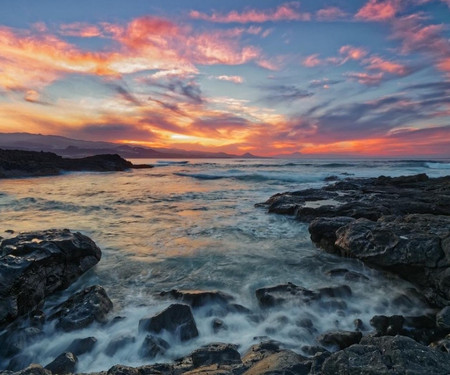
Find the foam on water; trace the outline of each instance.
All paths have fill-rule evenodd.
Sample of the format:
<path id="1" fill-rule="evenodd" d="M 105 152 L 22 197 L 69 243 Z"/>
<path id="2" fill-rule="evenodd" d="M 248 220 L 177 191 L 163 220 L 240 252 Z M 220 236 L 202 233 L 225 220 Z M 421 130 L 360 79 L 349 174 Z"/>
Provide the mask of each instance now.
<path id="1" fill-rule="evenodd" d="M 321 186 L 325 177 L 333 175 L 344 178 L 349 174 L 359 177 L 394 176 L 426 172 L 433 178 L 448 174 L 448 163 L 405 161 L 367 161 L 205 160 L 161 164 L 159 168 L 107 174 L 69 174 L 61 176 L 2 181 L 0 199 L 3 230 L 12 229 L 17 232 L 58 227 L 81 231 L 95 240 L 104 253 L 101 262 L 66 290 L 48 299 L 44 307 L 46 312 L 82 288 L 95 284 L 103 285 L 115 305 L 110 317 L 125 317 L 112 324 L 96 324 L 77 332 L 57 332 L 51 322 L 44 326 L 45 336 L 24 350 L 34 361 L 46 365 L 62 352 L 74 339 L 95 336 L 98 342 L 93 352 L 80 356 L 78 372 L 106 370 L 117 363 L 134 366 L 146 363 L 169 361 L 187 354 L 201 345 L 218 341 L 238 344 L 241 352 L 264 338 L 277 339 L 299 353 L 303 345 L 314 345 L 317 335 L 331 329 L 354 329 L 353 320 L 362 319 L 368 330 L 371 316 L 378 314 L 423 314 L 425 308 L 420 299 L 410 292 L 411 285 L 399 279 L 368 268 L 356 260 L 340 258 L 317 250 L 310 241 L 307 226 L 288 217 L 267 214 L 265 209 L 253 207 L 276 193 Z M 193 311 L 201 335 L 197 339 L 182 343 L 169 335 L 162 335 L 172 346 L 165 355 L 149 360 L 142 359 L 138 353 L 146 334 L 137 331 L 139 320 L 157 313 L 173 302 L 155 297 L 159 292 L 176 288 L 206 290 L 215 289 L 232 294 L 237 302 L 251 310 L 251 314 L 237 313 L 224 314 L 210 305 Z M 269 309 L 260 309 L 255 296 L 255 289 L 287 282 L 311 289 L 345 284 L 351 287 L 352 293 L 339 308 L 316 303 L 309 305 L 289 301 L 286 305 Z M 111 358 L 104 352 L 111 339 L 130 334 L 136 341 L 126 344 Z M 331 277 L 326 272 L 337 268 L 343 268 L 363 274 L 368 280 L 348 281 L 341 277 Z M 228 329 L 214 333 L 211 322 L 216 318 L 222 319 Z M 155 160 L 135 160 L 139 163 L 155 164 Z M 305 319 L 310 319 L 312 327 L 303 327 Z M 9 359 L 2 359 L 1 368 L 6 367 Z"/>

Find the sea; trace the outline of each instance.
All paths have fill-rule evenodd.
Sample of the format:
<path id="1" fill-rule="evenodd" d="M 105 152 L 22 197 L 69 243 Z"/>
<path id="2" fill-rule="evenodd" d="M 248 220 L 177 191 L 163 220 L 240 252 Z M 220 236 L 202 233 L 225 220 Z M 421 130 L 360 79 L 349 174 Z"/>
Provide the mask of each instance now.
<path id="1" fill-rule="evenodd" d="M 332 176 L 339 178 L 412 175 L 425 172 L 431 178 L 450 174 L 450 160 L 313 160 L 243 159 L 145 160 L 131 160 L 140 164 L 152 164 L 154 168 L 108 173 L 69 173 L 59 176 L 2 180 L 0 184 L 0 208 L 2 231 L 24 232 L 54 228 L 65 228 L 83 233 L 93 239 L 102 250 L 102 260 L 66 290 L 48 298 L 44 306 L 46 312 L 83 288 L 97 284 L 103 286 L 115 306 L 109 317 L 115 324 L 95 324 L 76 332 L 63 332 L 55 329 L 54 322 L 45 323 L 42 335 L 21 353 L 41 365 L 47 365 L 77 338 L 94 337 L 98 340 L 93 351 L 79 357 L 78 372 L 104 371 L 116 364 L 132 366 L 173 361 L 208 343 L 221 342 L 236 344 L 242 354 L 252 345 L 265 340 L 277 340 L 288 348 L 304 355 L 302 347 L 317 345 L 316 336 L 330 330 L 355 330 L 355 318 L 363 322 L 363 331 L 370 331 L 370 318 L 378 314 L 422 315 L 427 308 L 410 284 L 390 274 L 369 268 L 359 261 L 329 254 L 315 247 L 310 238 L 307 224 L 299 222 L 293 217 L 271 214 L 263 207 L 255 206 L 277 193 L 325 186 L 326 178 Z M 139 320 L 157 314 L 174 302 L 161 298 L 158 293 L 172 289 L 191 290 L 218 290 L 229 294 L 252 312 L 215 313 L 208 306 L 193 310 L 200 336 L 185 343 L 165 333 L 161 335 L 171 345 L 166 353 L 149 360 L 141 357 L 140 350 L 146 334 L 138 331 Z M 351 287 L 352 295 L 346 298 L 344 306 L 316 306 L 292 302 L 275 308 L 261 309 L 255 296 L 256 289 L 288 282 L 310 289 L 347 284 Z M 331 276 L 328 271 L 343 268 L 359 273 L 365 277 L 351 281 Z M 113 356 L 108 356 L 105 351 L 110 341 L 128 337 Z M 221 319 L 226 329 L 215 332 L 213 325 L 214 319 Z M 6 368 L 10 358 L 2 358 L 0 368 Z M 4 232 L 1 236 L 7 238 L 15 235 Z"/>

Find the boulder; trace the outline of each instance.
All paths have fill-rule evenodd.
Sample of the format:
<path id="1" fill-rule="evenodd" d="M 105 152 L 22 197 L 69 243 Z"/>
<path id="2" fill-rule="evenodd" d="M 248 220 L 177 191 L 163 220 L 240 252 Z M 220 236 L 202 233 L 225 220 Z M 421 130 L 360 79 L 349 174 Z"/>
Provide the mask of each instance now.
<path id="1" fill-rule="evenodd" d="M 271 375 L 275 374 L 296 375 L 308 375 L 311 367 L 311 363 L 307 361 L 307 358 L 288 350 L 283 350 L 268 356 L 255 364 L 246 371 L 245 370 L 244 375 Z"/>
<path id="2" fill-rule="evenodd" d="M 201 307 L 208 304 L 215 303 L 226 305 L 227 304 L 234 299 L 232 296 L 220 291 L 213 291 L 191 290 L 180 290 L 175 289 L 168 291 L 164 291 L 160 293 L 160 296 L 166 297 L 170 297 L 184 303 L 188 304 L 194 308 Z"/>
<path id="3" fill-rule="evenodd" d="M 88 326 L 94 322 L 98 322 L 102 323 L 106 321 L 107 313 L 112 310 L 113 305 L 102 286 L 94 285 L 72 296 L 67 300 L 55 308 L 53 313 L 49 318 L 49 320 L 57 319 L 57 327 L 66 331 L 71 331 L 83 328 Z"/>
<path id="4" fill-rule="evenodd" d="M 261 361 L 262 359 L 266 358 L 275 353 L 281 351 L 280 347 L 280 343 L 272 340 L 264 341 L 258 344 L 251 346 L 247 351 L 242 358 L 242 362 L 246 368 L 250 368 L 252 366 L 256 363 Z"/>
<path id="5" fill-rule="evenodd" d="M 235 345 L 219 343 L 213 343 L 202 347 L 194 351 L 191 355 L 193 366 L 197 368 L 202 366 L 217 365 L 219 366 L 224 365 L 241 364 L 241 356 L 237 350 L 237 346 Z"/>
<path id="6" fill-rule="evenodd" d="M 65 352 L 58 356 L 55 360 L 48 364 L 45 368 L 50 371 L 54 374 L 70 374 L 74 373 L 78 360 L 74 354 L 69 352 Z"/>
<path id="7" fill-rule="evenodd" d="M 97 339 L 94 337 L 85 337 L 87 338 L 82 338 L 73 340 L 71 344 L 66 348 L 65 352 L 70 352 L 77 356 L 79 356 L 86 353 L 91 352 L 97 343 Z"/>
<path id="8" fill-rule="evenodd" d="M 318 337 L 317 340 L 321 345 L 328 346 L 336 347 L 340 350 L 344 349 L 354 344 L 359 343 L 362 337 L 362 332 L 344 331 L 331 331 L 323 334 Z"/>
<path id="9" fill-rule="evenodd" d="M 139 320 L 139 331 L 145 331 L 159 333 L 164 330 L 169 332 L 179 337 L 183 342 L 198 336 L 198 332 L 196 324 L 190 308 L 188 305 L 180 304 L 173 304 L 153 317 L 146 318 Z"/>
<path id="10" fill-rule="evenodd" d="M 101 251 L 91 239 L 79 233 L 73 233 L 67 229 L 61 230 L 54 229 L 46 231 L 23 233 L 13 238 L 1 240 L 0 248 L 0 326 L 15 320 L 19 316 L 30 312 L 43 301 L 45 297 L 55 292 L 66 288 L 82 274 L 98 263 L 101 257 Z"/>
<path id="11" fill-rule="evenodd" d="M 143 357 L 148 359 L 152 359 L 159 355 L 163 355 L 170 347 L 169 343 L 162 339 L 156 336 L 148 334 L 145 338 L 143 343 L 140 349 L 139 354 Z"/>
<path id="12" fill-rule="evenodd" d="M 386 336 L 382 337 L 364 337 L 359 344 L 353 345 L 343 350 L 336 352 L 326 359 L 322 366 L 322 375 L 345 375 L 350 374 L 355 375 L 378 374 L 376 375 L 425 374 L 441 375 L 448 374 L 450 367 L 450 356 L 446 353 L 441 352 L 422 345 L 411 339 L 403 336 Z"/>
<path id="13" fill-rule="evenodd" d="M 134 343 L 136 340 L 134 336 L 129 334 L 124 334 L 116 337 L 111 340 L 108 344 L 105 350 L 105 354 L 111 357 L 115 355 L 117 351 L 130 344 Z"/>

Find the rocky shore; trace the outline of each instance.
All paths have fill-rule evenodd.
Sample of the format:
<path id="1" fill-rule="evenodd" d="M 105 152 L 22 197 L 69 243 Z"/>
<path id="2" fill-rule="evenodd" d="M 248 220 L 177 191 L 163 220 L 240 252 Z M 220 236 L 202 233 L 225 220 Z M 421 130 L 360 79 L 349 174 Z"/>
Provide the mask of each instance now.
<path id="1" fill-rule="evenodd" d="M 359 318 L 354 321 L 354 330 L 335 330 L 316 334 L 315 342 L 308 346 L 293 348 L 267 337 L 258 338 L 259 343 L 248 348 L 238 347 L 232 343 L 211 342 L 169 363 L 153 363 L 169 350 L 172 342 L 188 343 L 202 335 L 195 317 L 200 309 L 213 319 L 211 328 L 216 332 L 228 329 L 222 318 L 237 312 L 252 321 L 259 320 L 258 313 L 236 302 L 232 295 L 215 290 L 162 290 L 156 297 L 163 307 L 157 312 L 144 316 L 128 334 L 108 338 L 104 345 L 104 354 L 112 358 L 121 348 L 142 338 L 138 355 L 150 364 L 134 368 L 118 365 L 94 375 L 199 374 L 229 375 L 286 374 L 330 375 L 343 374 L 450 374 L 450 307 L 449 303 L 450 221 L 450 177 L 431 179 L 423 175 L 396 178 L 351 179 L 339 181 L 323 188 L 278 194 L 263 204 L 270 212 L 295 216 L 298 220 L 308 222 L 312 240 L 326 251 L 357 258 L 370 266 L 400 275 L 417 286 L 416 298 L 425 297 L 430 307 L 420 315 L 374 315 L 367 326 Z M 56 374 L 77 373 L 77 362 L 93 351 L 101 338 L 89 336 L 77 338 L 49 363 L 33 364 L 25 349 L 42 337 L 44 324 L 52 324 L 60 332 L 77 332 L 92 325 L 112 325 L 121 317 L 114 316 L 114 307 L 105 290 L 99 284 L 84 288 L 44 313 L 43 304 L 47 297 L 67 287 L 100 260 L 101 252 L 94 242 L 85 236 L 65 230 L 51 230 L 42 232 L 24 233 L 0 242 L 0 317 L 3 331 L 0 335 L 0 375 Z M 353 295 L 352 284 L 365 279 L 365 275 L 343 268 L 328 271 L 337 283 L 325 287 L 310 289 L 291 283 L 263 287 L 253 291 L 261 311 L 279 308 L 292 303 L 318 309 L 345 311 L 346 301 Z M 299 315 L 297 328 L 316 332 L 313 321 Z"/>
<path id="2" fill-rule="evenodd" d="M 6 150 L 0 149 L 0 178 L 6 178 L 29 177 L 57 175 L 66 172 L 84 171 L 97 172 L 121 171 L 134 168 L 152 168 L 148 165 L 135 165 L 116 154 L 110 154 L 98 155 L 81 158 L 64 158 L 53 153 L 49 152 L 41 152 L 14 150 Z"/>

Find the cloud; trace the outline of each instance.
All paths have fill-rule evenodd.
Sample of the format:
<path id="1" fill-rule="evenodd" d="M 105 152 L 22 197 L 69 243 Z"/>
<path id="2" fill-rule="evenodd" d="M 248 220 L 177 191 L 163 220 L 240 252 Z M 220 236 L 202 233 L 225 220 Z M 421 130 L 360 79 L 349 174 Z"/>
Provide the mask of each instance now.
<path id="1" fill-rule="evenodd" d="M 243 77 L 234 75 L 230 76 L 231 75 L 222 75 L 218 76 L 212 76 L 211 78 L 223 81 L 226 81 L 238 84 L 242 84 L 244 81 Z"/>
<path id="2" fill-rule="evenodd" d="M 343 81 L 337 80 L 331 80 L 327 78 L 325 78 L 318 80 L 314 80 L 310 81 L 309 87 L 312 88 L 321 88 L 328 89 L 330 86 L 338 84 L 342 82 Z"/>
<path id="3" fill-rule="evenodd" d="M 377 70 L 388 73 L 403 76 L 409 73 L 409 69 L 404 65 L 396 62 L 385 60 L 377 56 L 373 56 L 363 61 L 367 65 L 367 69 L 372 70 Z"/>
<path id="4" fill-rule="evenodd" d="M 262 100 L 269 103 L 276 104 L 290 104 L 295 101 L 306 98 L 310 97 L 314 94 L 307 91 L 299 88 L 293 85 L 272 85 L 270 86 L 262 86 L 260 90 L 267 91 L 267 93 L 263 95 Z"/>
<path id="5" fill-rule="evenodd" d="M 298 11 L 299 6 L 299 2 L 290 2 L 279 5 L 275 10 L 272 10 L 247 9 L 240 13 L 236 11 L 232 11 L 226 14 L 215 13 L 215 12 L 210 15 L 194 10 L 190 12 L 190 18 L 195 19 L 220 23 L 260 23 L 282 21 L 309 21 L 312 16 L 308 13 L 302 13 Z"/>
<path id="6" fill-rule="evenodd" d="M 88 38 L 97 37 L 102 36 L 102 32 L 99 27 L 95 25 L 91 25 L 86 23 L 76 22 L 77 23 L 63 24 L 61 25 L 59 31 L 60 34 L 66 36 L 70 36 Z"/>
<path id="7" fill-rule="evenodd" d="M 360 60 L 367 55 L 368 52 L 363 48 L 356 47 L 349 45 L 344 45 L 346 46 L 342 46 L 339 50 L 339 53 L 343 56 L 343 60 L 339 61 L 341 65 L 349 60 Z"/>
<path id="8" fill-rule="evenodd" d="M 377 85 L 383 80 L 384 76 L 385 75 L 381 72 L 376 73 L 354 72 L 350 72 L 343 74 L 347 77 L 353 80 L 355 80 L 362 84 L 367 85 Z"/>
<path id="9" fill-rule="evenodd" d="M 316 19 L 320 21 L 332 21 L 344 18 L 348 16 L 348 14 L 341 9 L 337 7 L 331 6 L 332 7 L 328 7 L 318 10 L 316 13 Z"/>
<path id="10" fill-rule="evenodd" d="M 69 135 L 73 137 L 77 137 L 103 140 L 106 141 L 129 140 L 136 139 L 145 139 L 149 141 L 157 138 L 157 136 L 149 129 L 127 123 L 112 123 L 98 123 L 86 124 L 78 129 L 69 131 Z"/>
<path id="11" fill-rule="evenodd" d="M 354 18 L 367 21 L 385 21 L 393 19 L 400 10 L 401 8 L 401 0 L 369 0 L 357 13 Z"/>
<path id="12" fill-rule="evenodd" d="M 302 64 L 307 67 L 314 67 L 319 65 L 322 64 L 322 61 L 318 58 L 319 54 L 312 54 L 303 59 Z"/>

